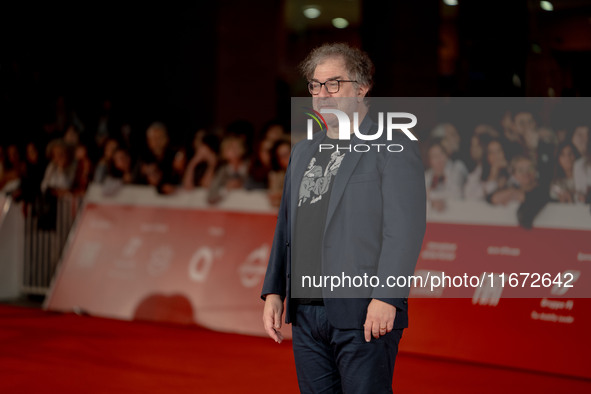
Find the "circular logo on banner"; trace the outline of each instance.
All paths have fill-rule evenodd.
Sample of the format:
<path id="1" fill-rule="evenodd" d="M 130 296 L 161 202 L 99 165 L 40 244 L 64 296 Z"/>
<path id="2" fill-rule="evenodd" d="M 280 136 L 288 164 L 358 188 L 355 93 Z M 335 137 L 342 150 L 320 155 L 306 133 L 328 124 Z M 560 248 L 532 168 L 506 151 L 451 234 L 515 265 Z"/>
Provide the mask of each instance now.
<path id="1" fill-rule="evenodd" d="M 189 273 L 189 278 L 194 281 L 199 282 L 203 282 L 205 281 L 213 263 L 214 257 L 213 252 L 210 248 L 206 247 L 202 247 L 195 252 L 190 260 L 188 269 Z"/>
<path id="2" fill-rule="evenodd" d="M 243 286 L 249 288 L 257 286 L 261 282 L 265 275 L 269 256 L 269 246 L 266 243 L 250 253 L 246 259 L 241 265 L 238 270 L 241 282 Z"/>

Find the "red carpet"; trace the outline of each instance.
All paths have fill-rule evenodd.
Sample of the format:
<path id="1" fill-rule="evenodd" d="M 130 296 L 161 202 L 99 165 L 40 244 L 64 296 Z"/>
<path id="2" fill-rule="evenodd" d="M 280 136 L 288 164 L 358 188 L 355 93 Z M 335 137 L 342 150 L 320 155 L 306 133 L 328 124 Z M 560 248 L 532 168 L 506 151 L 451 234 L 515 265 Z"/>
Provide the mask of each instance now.
<path id="1" fill-rule="evenodd" d="M 195 327 L 137 322 L 127 322 L 91 317 L 51 313 L 35 309 L 0 305 L 0 393 L 298 393 L 290 341 L 277 345 L 269 339 L 214 332 Z M 396 363 L 394 393 L 520 393 L 525 392 L 548 393 L 591 393 L 591 381 L 571 379 L 561 377 L 427 358 L 401 353 Z"/>

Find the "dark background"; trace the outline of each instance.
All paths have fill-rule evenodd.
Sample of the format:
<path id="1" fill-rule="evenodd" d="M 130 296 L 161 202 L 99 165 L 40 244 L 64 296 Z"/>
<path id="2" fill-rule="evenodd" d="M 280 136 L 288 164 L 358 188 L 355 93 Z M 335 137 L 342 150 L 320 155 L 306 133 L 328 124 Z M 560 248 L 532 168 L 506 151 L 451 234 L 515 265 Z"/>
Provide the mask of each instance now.
<path id="1" fill-rule="evenodd" d="M 24 3 L 0 5 L 1 52 L 0 60 L 0 143 L 22 142 L 41 132 L 44 125 L 56 122 L 56 106 L 64 105 L 69 118 L 74 112 L 81 122 L 87 135 L 92 135 L 108 99 L 110 120 L 116 127 L 128 123 L 135 136 L 141 136 L 149 123 L 158 120 L 166 123 L 175 143 L 186 143 L 199 127 L 214 131 L 237 119 L 252 121 L 257 130 L 270 119 L 279 118 L 289 125 L 289 97 L 307 95 L 305 83 L 297 71 L 297 65 L 311 48 L 324 42 L 345 41 L 361 47 L 369 53 L 376 65 L 376 84 L 373 96 L 590 96 L 591 89 L 591 0 L 554 0 L 552 12 L 542 10 L 539 1 L 519 0 L 459 0 L 457 6 L 446 5 L 442 0 L 314 0 L 270 0 L 248 1 L 226 0 L 186 3 L 162 2 L 158 5 L 135 3 L 86 2 L 66 5 Z M 318 19 L 306 19 L 301 10 L 311 4 L 319 5 L 322 12 Z M 333 17 L 345 17 L 350 23 L 346 29 L 337 29 L 330 23 Z"/>

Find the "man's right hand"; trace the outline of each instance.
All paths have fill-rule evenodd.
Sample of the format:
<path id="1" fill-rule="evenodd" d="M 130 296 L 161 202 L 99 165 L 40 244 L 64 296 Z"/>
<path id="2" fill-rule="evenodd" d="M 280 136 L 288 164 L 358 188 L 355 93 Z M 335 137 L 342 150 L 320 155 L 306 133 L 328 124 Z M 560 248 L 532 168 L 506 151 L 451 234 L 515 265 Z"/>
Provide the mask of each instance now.
<path id="1" fill-rule="evenodd" d="M 264 328 L 268 335 L 278 343 L 281 343 L 283 339 L 283 335 L 279 330 L 281 327 L 281 322 L 284 306 L 280 296 L 276 294 L 268 294 L 265 298 L 265 303 L 263 317 Z"/>

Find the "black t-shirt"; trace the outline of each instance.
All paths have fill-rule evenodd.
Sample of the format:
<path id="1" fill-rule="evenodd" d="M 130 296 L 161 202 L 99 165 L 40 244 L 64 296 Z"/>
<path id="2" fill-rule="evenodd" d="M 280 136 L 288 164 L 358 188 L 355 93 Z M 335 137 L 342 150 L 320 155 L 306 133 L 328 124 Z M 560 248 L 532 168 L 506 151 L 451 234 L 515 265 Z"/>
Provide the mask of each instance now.
<path id="1" fill-rule="evenodd" d="M 343 150 L 339 151 L 336 147 L 338 140 L 325 137 L 321 144 L 322 149 L 314 153 L 302 178 L 299 188 L 294 239 L 292 243 L 292 281 L 296 281 L 292 287 L 302 287 L 302 275 L 317 279 L 322 275 L 321 258 L 323 235 L 331 190 L 340 165 L 347 151 Z M 300 303 L 318 302 L 322 297 L 322 287 L 306 287 L 305 297 L 296 301 Z M 331 149 L 325 148 L 329 144 L 333 145 Z"/>

